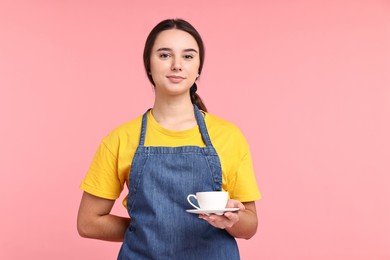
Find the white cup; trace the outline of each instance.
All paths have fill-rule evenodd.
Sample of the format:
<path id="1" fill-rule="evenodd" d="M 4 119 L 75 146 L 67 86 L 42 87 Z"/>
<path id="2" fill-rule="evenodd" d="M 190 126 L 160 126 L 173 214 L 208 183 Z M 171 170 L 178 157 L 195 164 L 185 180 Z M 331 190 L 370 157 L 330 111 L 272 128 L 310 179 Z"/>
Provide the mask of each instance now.
<path id="1" fill-rule="evenodd" d="M 187 199 L 190 204 L 197 209 L 206 210 L 216 210 L 225 209 L 228 201 L 228 192 L 220 191 L 210 191 L 206 192 L 197 192 L 196 195 L 192 194 L 188 195 Z M 200 206 L 195 205 L 191 200 L 191 198 L 195 198 Z"/>

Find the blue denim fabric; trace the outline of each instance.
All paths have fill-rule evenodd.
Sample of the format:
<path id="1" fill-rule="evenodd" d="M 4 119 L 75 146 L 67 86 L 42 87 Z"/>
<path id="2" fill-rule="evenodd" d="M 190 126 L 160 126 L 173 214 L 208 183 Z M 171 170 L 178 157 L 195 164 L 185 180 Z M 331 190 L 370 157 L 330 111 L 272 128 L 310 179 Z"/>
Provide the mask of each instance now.
<path id="1" fill-rule="evenodd" d="M 131 169 L 129 192 L 127 206 L 131 221 L 117 259 L 133 259 L 137 260 L 146 259 L 183 259 L 187 260 L 198 259 L 240 259 L 237 244 L 234 238 L 224 230 L 213 227 L 203 220 L 199 219 L 197 215 L 188 213 L 184 210 L 191 208 L 186 199 L 188 194 L 203 191 L 222 190 L 222 173 L 219 158 L 210 140 L 203 117 L 198 108 L 194 106 L 196 118 L 206 147 L 189 146 L 175 147 L 144 147 L 147 119 L 147 111 L 143 116 L 141 133 L 139 145 L 134 156 Z"/>

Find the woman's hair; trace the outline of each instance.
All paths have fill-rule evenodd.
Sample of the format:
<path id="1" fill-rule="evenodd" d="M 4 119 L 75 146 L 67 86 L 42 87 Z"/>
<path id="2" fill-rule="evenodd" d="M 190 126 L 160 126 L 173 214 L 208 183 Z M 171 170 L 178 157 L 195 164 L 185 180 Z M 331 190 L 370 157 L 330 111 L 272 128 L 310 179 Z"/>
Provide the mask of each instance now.
<path id="1" fill-rule="evenodd" d="M 199 53 L 200 63 L 198 73 L 200 76 L 203 66 L 205 53 L 204 46 L 203 42 L 200 35 L 192 25 L 186 21 L 182 19 L 168 19 L 162 21 L 154 27 L 146 39 L 143 56 L 145 70 L 148 78 L 154 87 L 155 85 L 152 76 L 150 73 L 150 62 L 151 52 L 156 39 L 159 33 L 166 30 L 172 29 L 176 29 L 184 31 L 188 33 L 193 36 L 196 41 L 199 48 Z M 190 95 L 192 103 L 197 105 L 199 109 L 207 112 L 207 109 L 199 95 L 196 92 L 197 87 L 195 82 L 190 90 Z"/>

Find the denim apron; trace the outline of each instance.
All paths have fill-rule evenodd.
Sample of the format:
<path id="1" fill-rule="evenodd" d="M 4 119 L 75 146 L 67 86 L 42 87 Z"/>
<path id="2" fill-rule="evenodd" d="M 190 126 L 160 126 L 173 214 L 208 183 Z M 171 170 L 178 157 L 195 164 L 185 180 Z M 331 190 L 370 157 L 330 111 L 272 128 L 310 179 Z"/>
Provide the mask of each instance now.
<path id="1" fill-rule="evenodd" d="M 227 231 L 213 227 L 204 220 L 198 218 L 198 215 L 187 213 L 186 209 L 192 208 L 187 201 L 188 194 L 203 191 L 222 191 L 222 172 L 219 158 L 210 140 L 203 117 L 196 105 L 194 105 L 196 119 L 204 142 L 206 147 L 191 146 L 171 147 L 162 147 L 144 146 L 147 122 L 147 112 L 143 115 L 140 141 L 132 162 L 127 206 L 131 221 L 117 259 L 130 259 L 134 260 L 147 259 L 177 259 L 184 260 L 201 259 L 223 260 L 240 258 L 236 241 Z"/>

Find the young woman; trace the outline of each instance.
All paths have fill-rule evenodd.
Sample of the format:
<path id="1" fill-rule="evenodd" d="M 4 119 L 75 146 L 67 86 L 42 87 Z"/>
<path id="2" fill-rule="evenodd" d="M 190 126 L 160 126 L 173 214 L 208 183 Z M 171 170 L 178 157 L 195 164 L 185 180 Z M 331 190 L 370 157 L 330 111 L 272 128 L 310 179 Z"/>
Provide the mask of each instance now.
<path id="1" fill-rule="evenodd" d="M 201 37 L 192 25 L 180 18 L 161 21 L 150 33 L 146 41 L 143 57 L 146 73 L 155 90 L 155 100 L 152 108 L 143 115 L 113 130 L 101 143 L 81 187 L 84 191 L 80 205 L 77 225 L 79 234 L 83 237 L 114 241 L 124 241 L 117 259 L 239 259 L 239 254 L 235 238 L 251 238 L 256 232 L 258 223 L 255 203 L 261 196 L 256 184 L 248 145 L 243 135 L 236 126 L 209 113 L 197 93 L 196 81 L 201 73 L 204 60 L 204 47 Z M 187 195 L 201 191 L 221 191 L 228 191 L 230 196 L 226 208 L 240 208 L 235 212 L 226 212 L 222 215 L 195 215 L 185 211 L 191 207 L 187 201 Z M 128 186 L 129 192 L 124 202 L 129 214 L 129 219 L 109 214 L 115 201 L 119 197 L 124 185 Z"/>

